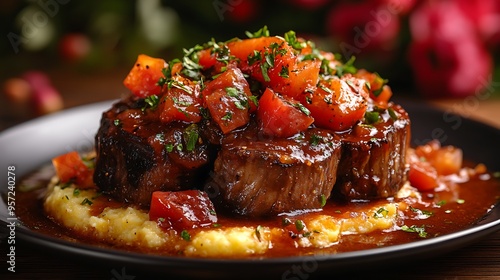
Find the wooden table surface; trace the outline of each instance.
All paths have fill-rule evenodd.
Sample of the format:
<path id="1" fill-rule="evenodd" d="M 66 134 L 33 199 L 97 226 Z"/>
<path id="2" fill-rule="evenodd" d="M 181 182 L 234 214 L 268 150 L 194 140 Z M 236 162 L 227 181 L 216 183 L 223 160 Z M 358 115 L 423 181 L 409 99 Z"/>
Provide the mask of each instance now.
<path id="1" fill-rule="evenodd" d="M 334 271 L 328 279 L 354 279 L 348 275 L 358 278 L 386 279 L 500 279 L 500 230 L 469 246 L 455 249 L 449 253 L 432 255 L 427 259 L 396 266 L 387 263 L 386 269 L 365 275 L 358 273 L 337 275 Z M 101 262 L 84 263 L 79 259 L 35 246 L 22 240 L 16 240 L 16 273 L 7 272 L 7 260 L 8 246 L 4 227 L 0 231 L 0 279 L 132 279 L 150 279 L 142 272 L 115 265 L 111 266 Z M 83 75 L 69 71 L 49 72 L 55 86 L 63 96 L 67 108 L 99 101 L 119 98 L 126 90 L 120 83 L 128 70 L 122 70 L 100 75 Z M 463 100 L 450 100 L 428 101 L 431 105 L 469 117 L 489 124 L 500 129 L 500 99 L 473 97 Z M 0 113 L 0 130 L 29 119 L 27 109 L 9 105 L 4 98 L 0 98 L 0 102 L 2 109 Z M 289 279 L 312 279 L 304 277 Z"/>

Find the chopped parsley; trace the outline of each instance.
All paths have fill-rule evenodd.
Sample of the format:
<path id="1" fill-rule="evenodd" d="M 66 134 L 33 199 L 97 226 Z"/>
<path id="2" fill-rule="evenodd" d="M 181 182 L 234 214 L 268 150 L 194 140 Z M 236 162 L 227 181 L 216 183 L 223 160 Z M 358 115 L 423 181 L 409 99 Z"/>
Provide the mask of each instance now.
<path id="1" fill-rule="evenodd" d="M 413 212 L 419 215 L 425 216 L 428 217 L 432 216 L 435 214 L 431 211 L 423 210 L 415 208 L 411 206 L 410 207 L 409 209 Z"/>
<path id="2" fill-rule="evenodd" d="M 183 149 L 183 145 L 184 144 L 180 143 L 175 146 L 178 151 L 182 151 Z"/>
<path id="3" fill-rule="evenodd" d="M 323 194 L 321 194 L 320 197 L 320 207 L 322 208 L 326 205 L 327 201 L 327 199 L 325 195 Z"/>
<path id="4" fill-rule="evenodd" d="M 262 72 L 263 77 L 266 82 L 270 82 L 270 78 L 268 74 L 268 70 L 275 66 L 275 59 L 277 55 L 281 55 L 282 56 L 286 53 L 286 49 L 281 48 L 280 49 L 281 45 L 273 41 L 265 51 L 264 53 L 264 57 L 261 58 L 261 63 L 260 68 Z"/>
<path id="5" fill-rule="evenodd" d="M 319 144 L 323 139 L 321 136 L 314 134 L 312 134 L 310 139 L 309 141 L 310 145 L 315 146 Z"/>
<path id="6" fill-rule="evenodd" d="M 285 227 L 291 224 L 292 223 L 290 219 L 288 218 L 282 218 L 282 227 Z"/>
<path id="7" fill-rule="evenodd" d="M 189 153 L 190 152 L 194 150 L 199 140 L 199 136 L 198 127 L 196 124 L 190 124 L 184 131 L 183 137 L 186 144 L 186 149 Z"/>
<path id="8" fill-rule="evenodd" d="M 378 97 L 382 92 L 384 88 L 384 84 L 385 86 L 388 82 L 388 80 L 386 79 L 382 79 L 379 74 L 375 72 L 374 74 L 376 75 L 376 81 L 380 81 L 381 83 L 380 87 L 376 90 L 372 91 L 372 94 L 376 97 Z"/>
<path id="9" fill-rule="evenodd" d="M 307 43 L 306 42 L 302 42 L 298 40 L 295 32 L 293 31 L 289 31 L 283 35 L 286 42 L 296 50 L 301 50 L 306 47 L 307 47 Z"/>
<path id="10" fill-rule="evenodd" d="M 259 103 L 258 102 L 258 97 L 254 95 L 250 95 L 252 96 L 248 97 L 253 104 L 257 107 Z"/>
<path id="11" fill-rule="evenodd" d="M 199 45 L 197 45 L 192 48 L 188 49 L 184 49 L 184 55 L 182 59 L 182 62 L 183 68 L 181 71 L 182 74 L 189 78 L 193 80 L 200 80 L 202 76 L 201 72 L 202 68 L 202 67 L 199 63 L 198 52 L 204 49 L 205 48 Z"/>
<path id="12" fill-rule="evenodd" d="M 248 100 L 244 92 L 234 87 L 227 87 L 225 90 L 228 96 L 234 99 L 234 103 L 237 108 L 241 110 L 244 110 L 250 107 L 249 106 Z"/>
<path id="13" fill-rule="evenodd" d="M 337 65 L 336 68 L 336 75 L 340 77 L 341 77 L 346 74 L 354 74 L 357 72 L 357 68 L 353 65 L 356 58 L 354 57 L 356 56 L 352 56 L 347 62 L 342 65 Z"/>
<path id="14" fill-rule="evenodd" d="M 398 119 L 398 115 L 397 114 L 394 110 L 393 108 L 388 108 L 387 110 L 392 120 L 396 120 Z"/>
<path id="15" fill-rule="evenodd" d="M 365 86 L 368 91 L 370 92 L 371 90 L 371 84 L 369 82 L 365 82 Z"/>
<path id="16" fill-rule="evenodd" d="M 82 157 L 82 161 L 85 166 L 89 169 L 94 169 L 95 167 L 95 157 Z"/>
<path id="17" fill-rule="evenodd" d="M 266 37 L 270 36 L 270 33 L 267 26 L 263 26 L 262 28 L 257 31 L 253 33 L 246 31 L 245 34 L 246 34 L 248 38 L 255 38 Z"/>
<path id="18" fill-rule="evenodd" d="M 167 84 L 168 89 L 170 89 L 174 87 L 179 89 L 191 95 L 194 94 L 194 90 L 190 87 L 187 86 L 183 83 L 179 81 L 172 79 L 168 81 Z"/>
<path id="19" fill-rule="evenodd" d="M 75 188 L 73 192 L 73 196 L 77 196 L 75 197 L 79 196 L 80 192 L 81 191 L 77 188 Z"/>
<path id="20" fill-rule="evenodd" d="M 320 72 L 321 74 L 326 75 L 332 75 L 333 71 L 333 70 L 330 66 L 330 61 L 326 59 L 322 59 L 321 61 Z"/>
<path id="21" fill-rule="evenodd" d="M 177 64 L 178 63 L 182 63 L 177 57 L 169 62 L 167 67 L 162 69 L 162 73 L 164 77 L 161 77 L 157 83 L 157 85 L 162 87 L 168 84 L 169 81 L 171 81 L 172 75 L 173 66 Z"/>
<path id="22" fill-rule="evenodd" d="M 425 238 L 427 237 L 427 233 L 425 230 L 425 226 L 417 227 L 419 226 L 413 225 L 409 227 L 407 225 L 403 225 L 401 228 L 402 231 L 412 233 L 418 233 L 418 234 L 421 238 Z"/>
<path id="23" fill-rule="evenodd" d="M 151 95 L 147 97 L 144 100 L 146 104 L 142 109 L 142 111 L 146 110 L 147 108 L 151 108 L 152 110 L 156 109 L 159 103 L 159 97 L 156 95 Z"/>
<path id="24" fill-rule="evenodd" d="M 203 76 L 201 72 L 203 68 L 199 63 L 198 52 L 206 48 L 203 46 L 197 45 L 192 48 L 188 49 L 183 49 L 184 55 L 181 60 L 177 58 L 170 61 L 167 67 L 162 69 L 163 77 L 158 80 L 157 85 L 162 87 L 167 85 L 169 89 L 173 87 L 176 87 L 185 91 L 191 94 L 193 90 L 188 87 L 177 80 L 173 79 L 172 72 L 173 68 L 176 64 L 181 63 L 183 68 L 180 70 L 180 74 L 194 81 L 198 81 L 203 83 Z"/>
<path id="25" fill-rule="evenodd" d="M 258 225 L 255 230 L 255 234 L 258 240 L 261 241 L 261 236 L 262 226 L 260 225 Z"/>
<path id="26" fill-rule="evenodd" d="M 93 202 L 87 198 L 83 198 L 85 199 L 81 202 L 81 205 L 87 205 L 85 204 L 89 205 L 89 206 L 93 204 Z"/>
<path id="27" fill-rule="evenodd" d="M 61 189 L 65 189 L 69 187 L 73 184 L 72 180 L 69 181 L 64 183 L 59 182 L 60 186 Z"/>
<path id="28" fill-rule="evenodd" d="M 232 118 L 232 112 L 226 112 L 225 114 L 221 119 L 221 120 L 230 121 Z"/>
<path id="29" fill-rule="evenodd" d="M 249 66 L 250 65 L 252 65 L 257 62 L 262 60 L 262 57 L 260 52 L 256 50 L 254 50 L 252 54 L 249 54 L 247 58 Z"/>
<path id="30" fill-rule="evenodd" d="M 223 63 L 227 66 L 229 64 L 230 60 L 234 58 L 234 56 L 232 56 L 231 57 L 229 48 L 226 44 L 222 44 L 222 46 L 217 43 L 212 39 L 212 41 L 206 46 L 208 47 L 212 47 L 212 53 L 216 53 L 216 60 Z M 225 68 L 225 66 L 223 70 L 227 69 Z"/>
<path id="31" fill-rule="evenodd" d="M 168 153 L 172 152 L 174 148 L 174 144 L 170 143 L 166 143 L 165 145 L 165 149 Z"/>
<path id="32" fill-rule="evenodd" d="M 447 202 L 446 200 L 443 200 L 439 201 L 436 205 L 440 207 L 441 206 L 445 205 Z"/>
<path id="33" fill-rule="evenodd" d="M 279 76 L 285 78 L 289 78 L 289 67 L 287 66 L 282 66 L 281 70 L 279 74 Z"/>
<path id="34" fill-rule="evenodd" d="M 370 125 L 379 122 L 380 118 L 380 113 L 376 111 L 366 111 L 364 117 L 365 123 Z"/>
<path id="35" fill-rule="evenodd" d="M 190 241 L 191 239 L 191 237 L 188 231 L 186 230 L 182 230 L 182 232 L 180 234 L 181 238 L 186 241 Z"/>
<path id="36" fill-rule="evenodd" d="M 305 226 L 304 222 L 303 221 L 299 219 L 300 220 L 296 220 L 295 222 L 295 226 L 298 232 L 300 232 L 304 230 Z"/>
<path id="37" fill-rule="evenodd" d="M 389 211 L 383 207 L 379 208 L 374 214 L 373 217 L 376 219 L 383 218 L 387 217 L 387 216 L 389 213 Z"/>
<path id="38" fill-rule="evenodd" d="M 333 95 L 334 93 L 334 91 L 328 87 L 321 83 L 316 86 L 321 89 L 330 95 Z M 324 101 L 328 103 L 329 104 L 331 104 L 332 103 L 331 98 L 329 102 L 325 101 L 327 100 Z"/>
<path id="39" fill-rule="evenodd" d="M 307 116 L 308 116 L 312 113 L 301 103 L 297 103 L 293 104 L 293 108 L 294 107 L 298 109 L 304 114 Z"/>

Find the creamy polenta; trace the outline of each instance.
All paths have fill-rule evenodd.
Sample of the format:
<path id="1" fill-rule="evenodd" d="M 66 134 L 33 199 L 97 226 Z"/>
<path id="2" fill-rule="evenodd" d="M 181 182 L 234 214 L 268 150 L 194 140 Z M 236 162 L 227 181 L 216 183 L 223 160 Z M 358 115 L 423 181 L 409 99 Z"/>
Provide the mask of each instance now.
<path id="1" fill-rule="evenodd" d="M 98 206 L 99 201 L 108 201 L 94 189 L 83 190 L 74 185 L 58 185 L 55 178 L 49 187 L 44 203 L 44 209 L 51 218 L 61 225 L 79 234 L 85 238 L 118 246 L 141 248 L 147 251 L 165 252 L 171 254 L 195 257 L 213 257 L 226 258 L 256 256 L 262 255 L 271 250 L 278 244 L 287 244 L 295 248 L 327 248 L 333 246 L 339 242 L 343 235 L 364 234 L 376 231 L 389 229 L 395 226 L 398 207 L 398 203 L 387 203 L 357 212 L 344 213 L 341 218 L 323 214 L 319 212 L 306 219 L 300 220 L 300 229 L 294 235 L 286 226 L 225 226 L 221 224 L 214 227 L 191 229 L 179 233 L 173 230 L 165 230 L 149 219 L 148 211 L 118 204 Z M 282 242 L 288 238 L 291 242 Z"/>

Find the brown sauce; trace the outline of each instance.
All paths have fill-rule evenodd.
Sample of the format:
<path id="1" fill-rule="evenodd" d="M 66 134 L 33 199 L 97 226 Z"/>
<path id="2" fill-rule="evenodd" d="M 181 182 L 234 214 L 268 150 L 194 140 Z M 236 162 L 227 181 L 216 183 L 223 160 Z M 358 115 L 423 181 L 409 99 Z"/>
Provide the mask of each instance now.
<path id="1" fill-rule="evenodd" d="M 436 237 L 470 228 L 492 209 L 500 200 L 500 181 L 489 174 L 483 174 L 479 176 L 473 176 L 467 182 L 450 184 L 445 191 L 423 193 L 420 201 L 411 198 L 395 199 L 367 202 L 348 202 L 329 201 L 321 211 L 307 213 L 291 217 L 291 219 L 309 219 L 320 214 L 330 215 L 334 217 L 344 218 L 347 212 L 371 208 L 388 202 L 400 202 L 399 216 L 396 226 L 425 227 L 426 238 L 421 236 L 417 233 L 412 233 L 397 229 L 382 231 L 361 235 L 342 235 L 338 244 L 324 249 L 294 248 L 293 244 L 293 237 L 286 236 L 281 243 L 273 243 L 273 250 L 269 250 L 265 255 L 257 257 L 273 257 L 312 254 L 328 254 L 361 250 L 406 243 L 414 241 Z M 20 222 L 33 231 L 70 241 L 120 249 L 148 253 L 152 252 L 143 248 L 125 248 L 117 245 L 103 244 L 95 240 L 90 240 L 76 232 L 63 228 L 51 220 L 43 211 L 43 196 L 46 189 L 38 189 L 31 191 L 18 193 L 16 213 Z M 244 217 L 225 214 L 220 211 L 218 215 L 218 223 L 222 228 L 234 226 L 263 226 L 278 227 L 282 226 L 283 220 L 282 216 L 264 219 L 252 220 Z M 92 206 L 93 214 L 98 214 L 106 207 L 121 207 L 119 203 L 110 200 L 103 195 L 95 200 Z M 151 253 L 167 255 L 172 253 L 155 251 Z"/>

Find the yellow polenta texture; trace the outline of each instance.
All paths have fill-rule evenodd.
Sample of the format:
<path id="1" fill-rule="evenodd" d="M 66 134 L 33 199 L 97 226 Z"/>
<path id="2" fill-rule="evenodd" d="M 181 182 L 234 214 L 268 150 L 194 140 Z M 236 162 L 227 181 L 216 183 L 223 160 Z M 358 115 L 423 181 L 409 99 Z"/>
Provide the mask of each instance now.
<path id="1" fill-rule="evenodd" d="M 181 252 L 186 256 L 199 257 L 231 257 L 259 255 L 273 247 L 273 242 L 280 238 L 288 236 L 283 228 L 256 227 L 252 226 L 238 227 L 207 228 L 190 232 L 192 238 L 188 241 L 183 240 L 175 231 L 164 231 L 154 222 L 149 220 L 148 212 L 131 207 L 111 208 L 107 207 L 99 215 L 91 215 L 91 207 L 87 201 L 92 201 L 98 194 L 93 190 L 80 190 L 73 186 L 63 188 L 54 184 L 49 189 L 44 205 L 45 211 L 54 219 L 65 227 L 70 228 L 95 239 L 118 245 L 137 246 L 158 251 L 165 249 Z M 349 218 L 340 219 L 325 215 L 319 215 L 304 222 L 304 232 L 308 232 L 299 236 L 294 246 L 302 247 L 321 248 L 329 247 L 337 243 L 342 234 L 357 234 L 392 228 L 396 220 L 397 204 L 393 203 L 387 203 L 364 212 L 351 213 Z"/>

